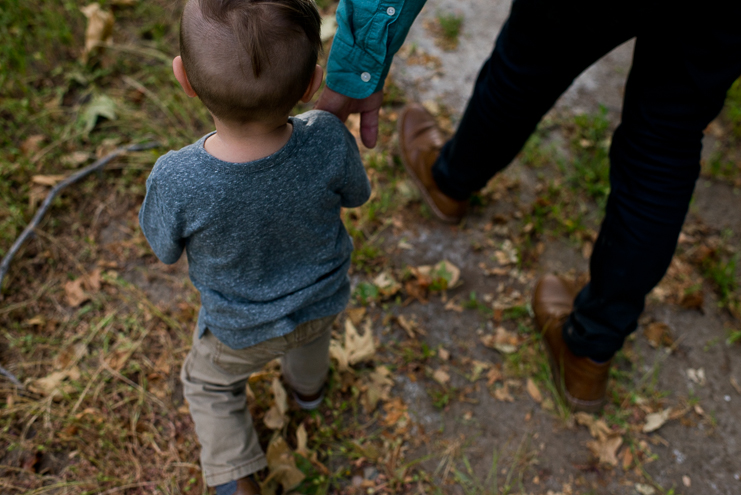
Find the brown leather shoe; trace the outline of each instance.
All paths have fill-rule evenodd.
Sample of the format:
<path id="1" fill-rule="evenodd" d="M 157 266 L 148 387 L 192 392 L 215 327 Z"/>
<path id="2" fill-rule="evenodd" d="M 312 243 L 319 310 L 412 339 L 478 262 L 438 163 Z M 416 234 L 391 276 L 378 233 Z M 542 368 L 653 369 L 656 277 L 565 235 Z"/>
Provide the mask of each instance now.
<path id="1" fill-rule="evenodd" d="M 551 275 L 546 275 L 540 279 L 536 285 L 533 297 L 533 308 L 537 325 L 543 334 L 543 338 L 549 357 L 554 383 L 569 407 L 574 411 L 598 412 L 604 405 L 609 374 L 610 362 L 598 363 L 589 358 L 574 355 L 563 340 L 562 328 L 572 310 L 575 292 L 571 286 L 558 277 Z"/>
<path id="2" fill-rule="evenodd" d="M 432 176 L 432 168 L 440 152 L 445 140 L 432 115 L 419 104 L 410 104 L 404 108 L 399 119 L 399 138 L 402 162 L 419 189 L 424 200 L 436 216 L 443 222 L 455 224 L 460 222 L 466 211 L 468 201 L 459 201 L 449 197 L 440 191 Z"/>
<path id="3" fill-rule="evenodd" d="M 261 495 L 261 490 L 258 484 L 254 480 L 253 478 L 248 476 L 237 480 L 237 488 L 233 495 Z"/>

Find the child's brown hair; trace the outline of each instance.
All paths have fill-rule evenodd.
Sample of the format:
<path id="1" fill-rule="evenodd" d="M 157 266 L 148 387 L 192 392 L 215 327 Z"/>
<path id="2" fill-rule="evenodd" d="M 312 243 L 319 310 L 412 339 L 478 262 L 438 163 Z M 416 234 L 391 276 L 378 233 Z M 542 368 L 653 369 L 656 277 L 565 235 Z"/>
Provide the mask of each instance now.
<path id="1" fill-rule="evenodd" d="M 181 21 L 180 44 L 181 55 L 188 79 L 193 89 L 210 111 L 221 120 L 240 123 L 265 120 L 288 114 L 303 95 L 310 83 L 321 47 L 321 19 L 313 0 L 190 0 L 185 7 Z"/>

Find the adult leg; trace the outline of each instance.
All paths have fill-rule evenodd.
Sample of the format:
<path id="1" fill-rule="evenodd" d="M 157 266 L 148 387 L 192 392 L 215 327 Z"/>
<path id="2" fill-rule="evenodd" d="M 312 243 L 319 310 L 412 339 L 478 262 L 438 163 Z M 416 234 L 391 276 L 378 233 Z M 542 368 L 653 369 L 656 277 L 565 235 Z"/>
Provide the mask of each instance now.
<path id="1" fill-rule="evenodd" d="M 735 2 L 706 3 L 689 17 L 677 12 L 674 19 L 664 19 L 657 29 L 638 35 L 633 64 L 627 85 L 621 126 L 615 132 L 611 149 L 611 190 L 602 227 L 590 263 L 591 281 L 577 296 L 573 312 L 564 328 L 563 339 L 574 354 L 602 361 L 607 360 L 622 347 L 625 338 L 636 329 L 638 318 L 644 308 L 645 297 L 664 275 L 672 258 L 698 176 L 703 130 L 722 108 L 727 90 L 741 74 L 741 7 Z"/>
<path id="2" fill-rule="evenodd" d="M 523 146 L 543 116 L 580 73 L 612 49 L 636 35 L 645 13 L 656 8 L 657 1 L 631 2 L 597 2 L 578 0 L 514 0 L 510 16 L 502 28 L 491 56 L 480 71 L 472 96 L 455 135 L 443 148 L 431 174 L 441 191 L 452 198 L 463 201 L 473 192 L 483 188 L 490 178 L 510 163 Z"/>

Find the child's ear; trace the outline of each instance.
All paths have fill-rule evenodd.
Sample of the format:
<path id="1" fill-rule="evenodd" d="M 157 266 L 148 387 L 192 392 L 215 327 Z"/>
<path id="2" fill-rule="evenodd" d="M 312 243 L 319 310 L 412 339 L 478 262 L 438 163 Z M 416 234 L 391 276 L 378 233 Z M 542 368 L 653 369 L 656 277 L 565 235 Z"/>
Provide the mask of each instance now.
<path id="1" fill-rule="evenodd" d="M 190 84 L 186 74 L 183 62 L 181 56 L 176 56 L 173 60 L 172 64 L 173 72 L 176 78 L 185 92 L 187 96 L 192 97 L 197 96 L 195 92 Z"/>
<path id="2" fill-rule="evenodd" d="M 322 66 L 316 65 L 312 78 L 307 89 L 305 93 L 301 99 L 301 101 L 305 103 L 309 102 L 314 95 L 318 90 L 323 80 L 323 71 Z"/>

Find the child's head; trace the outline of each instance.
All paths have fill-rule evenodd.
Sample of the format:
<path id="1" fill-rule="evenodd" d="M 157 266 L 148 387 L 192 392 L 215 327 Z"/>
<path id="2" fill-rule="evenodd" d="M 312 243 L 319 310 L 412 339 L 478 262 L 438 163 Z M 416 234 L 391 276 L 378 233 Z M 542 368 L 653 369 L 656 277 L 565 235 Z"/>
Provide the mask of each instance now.
<path id="1" fill-rule="evenodd" d="M 298 101 L 304 98 L 312 85 L 319 86 L 316 80 L 317 60 L 321 45 L 320 32 L 321 20 L 313 0 L 189 0 L 185 7 L 181 21 L 180 44 L 182 63 L 177 57 L 174 63 L 175 74 L 188 93 L 191 87 L 215 117 L 225 122 L 242 123 L 265 121 L 287 116 Z"/>

